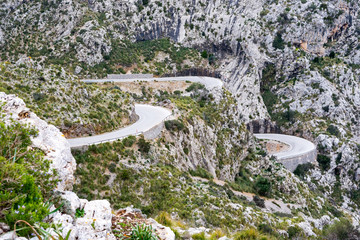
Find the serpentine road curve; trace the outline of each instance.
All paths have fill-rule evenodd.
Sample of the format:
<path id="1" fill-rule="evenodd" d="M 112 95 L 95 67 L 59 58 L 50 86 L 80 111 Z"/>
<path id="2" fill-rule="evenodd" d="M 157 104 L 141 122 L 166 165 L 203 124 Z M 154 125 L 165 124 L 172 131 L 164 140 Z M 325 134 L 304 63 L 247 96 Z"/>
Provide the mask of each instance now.
<path id="1" fill-rule="evenodd" d="M 68 139 L 71 147 L 78 147 L 112 141 L 123 138 L 130 135 L 138 135 L 151 129 L 159 124 L 171 115 L 171 111 L 165 108 L 141 104 L 135 104 L 135 112 L 139 117 L 138 121 L 131 125 L 115 131 L 93 136 L 70 139 Z M 300 161 L 312 161 L 314 153 L 316 157 L 316 148 L 314 144 L 302 138 L 287 135 L 277 134 L 254 134 L 256 138 L 261 139 L 275 140 L 286 144 L 291 147 L 286 151 L 273 154 L 275 156 L 281 161 L 292 160 L 306 156 Z M 149 78 L 123 79 L 98 79 L 90 80 L 92 79 L 82 80 L 82 82 L 87 83 L 125 82 L 148 81 L 184 81 L 197 82 L 205 85 L 208 90 L 219 89 L 223 88 L 223 83 L 220 79 L 209 77 L 188 76 L 188 77 Z"/>
<path id="2" fill-rule="evenodd" d="M 149 130 L 163 121 L 168 117 L 171 116 L 171 111 L 165 108 L 155 106 L 139 104 L 135 104 L 135 112 L 139 117 L 138 121 L 131 125 L 115 131 L 98 135 L 80 138 L 68 139 L 69 144 L 70 142 L 70 147 L 78 147 L 101 143 L 106 142 L 114 141 L 125 137 L 131 135 L 138 135 Z"/>
<path id="3" fill-rule="evenodd" d="M 290 147 L 286 150 L 272 154 L 274 156 L 278 159 L 278 161 L 282 163 L 288 170 L 293 171 L 296 169 L 299 164 L 312 163 L 316 163 L 317 152 L 316 147 L 313 143 L 305 139 L 294 136 L 289 135 L 277 134 L 254 134 L 255 137 L 259 139 L 270 140 L 274 140 L 286 144 Z"/>
<path id="4" fill-rule="evenodd" d="M 171 111 L 167 109 L 161 107 L 157 107 L 149 105 L 139 104 L 135 104 L 135 112 L 139 117 L 138 121 L 131 125 L 115 131 L 98 135 L 93 136 L 69 139 L 68 140 L 71 148 L 85 146 L 107 142 L 114 141 L 118 139 L 121 139 L 130 135 L 138 135 L 151 129 L 159 124 L 171 115 Z M 87 83 L 95 83 L 118 82 L 125 82 L 148 81 L 184 81 L 197 82 L 203 84 L 208 90 L 219 89 L 223 88 L 223 83 L 220 79 L 209 77 L 190 76 L 188 77 L 179 77 L 157 78 L 145 78 L 123 79 L 91 79 L 81 80 L 82 82 Z"/>
<path id="5" fill-rule="evenodd" d="M 315 145 L 311 142 L 305 139 L 294 136 L 289 135 L 277 134 L 254 134 L 255 137 L 259 139 L 272 140 L 273 140 L 287 144 L 290 148 L 286 151 L 282 151 L 277 153 L 272 154 L 275 156 L 280 160 L 282 159 L 286 159 L 300 156 L 316 150 L 316 149 Z"/>

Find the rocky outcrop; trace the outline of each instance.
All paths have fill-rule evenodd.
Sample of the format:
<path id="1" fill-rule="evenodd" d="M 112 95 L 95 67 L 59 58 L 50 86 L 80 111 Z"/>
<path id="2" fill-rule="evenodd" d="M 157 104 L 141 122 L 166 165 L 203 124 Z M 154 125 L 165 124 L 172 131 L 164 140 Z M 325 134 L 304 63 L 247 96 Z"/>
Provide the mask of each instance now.
<path id="1" fill-rule="evenodd" d="M 63 232 L 64 236 L 70 231 L 71 231 L 69 240 L 77 239 L 81 240 L 96 239 L 101 239 L 112 240 L 116 239 L 112 233 L 111 226 L 112 228 L 112 211 L 110 204 L 107 200 L 100 200 L 88 201 L 83 199 L 79 199 L 75 193 L 69 192 L 63 192 L 61 196 L 65 203 L 68 208 L 65 213 L 57 212 L 49 216 L 50 220 L 57 224 L 61 224 L 63 228 Z M 83 216 L 75 216 L 77 210 L 83 210 Z"/>
<path id="2" fill-rule="evenodd" d="M 0 91 L 0 103 L 5 104 L 2 108 L 5 114 L 5 121 L 15 121 L 32 126 L 38 131 L 38 135 L 32 139 L 33 142 L 32 147 L 41 149 L 44 152 L 45 158 L 51 161 L 51 168 L 56 170 L 60 181 L 56 189 L 61 191 L 66 190 L 71 190 L 74 183 L 74 172 L 76 168 L 76 163 L 71 153 L 69 144 L 62 133 L 55 127 L 46 123 L 29 110 L 26 106 L 23 100 L 20 99 L 13 95 L 7 95 Z M 27 112 L 26 118 L 22 113 Z"/>

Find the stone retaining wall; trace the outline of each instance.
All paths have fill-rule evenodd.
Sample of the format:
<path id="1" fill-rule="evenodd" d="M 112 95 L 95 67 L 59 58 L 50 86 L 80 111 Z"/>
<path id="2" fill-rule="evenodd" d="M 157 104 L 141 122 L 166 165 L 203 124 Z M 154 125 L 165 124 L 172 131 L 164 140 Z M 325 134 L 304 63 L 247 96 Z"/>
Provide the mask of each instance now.
<path id="1" fill-rule="evenodd" d="M 287 168 L 289 171 L 294 172 L 298 165 L 307 163 L 311 163 L 316 164 L 317 153 L 316 149 L 312 151 L 295 157 L 278 159 L 278 162 L 282 163 L 286 169 Z"/>
<path id="2" fill-rule="evenodd" d="M 156 138 L 160 135 L 162 130 L 163 130 L 164 126 L 164 122 L 161 122 L 161 123 L 155 126 L 149 130 L 143 133 L 145 139 L 152 140 Z"/>

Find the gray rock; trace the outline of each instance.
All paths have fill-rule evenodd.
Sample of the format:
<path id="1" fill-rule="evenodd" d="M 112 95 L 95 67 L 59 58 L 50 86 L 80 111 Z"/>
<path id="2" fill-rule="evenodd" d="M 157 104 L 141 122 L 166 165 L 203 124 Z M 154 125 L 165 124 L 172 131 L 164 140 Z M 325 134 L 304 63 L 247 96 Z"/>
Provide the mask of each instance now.
<path id="1" fill-rule="evenodd" d="M 59 193 L 61 198 L 63 199 L 63 203 L 64 203 L 63 209 L 66 209 L 66 213 L 74 217 L 75 217 L 76 210 L 81 208 L 81 203 L 79 197 L 73 192 L 68 191 L 64 191 Z"/>
<path id="2" fill-rule="evenodd" d="M 9 227 L 6 223 L 0 222 L 0 234 L 2 234 L 6 232 L 10 231 L 10 225 Z"/>
<path id="3" fill-rule="evenodd" d="M 15 232 L 13 231 L 5 233 L 1 235 L 0 236 L 0 240 L 14 240 L 12 239 L 17 238 L 17 236 Z"/>
<path id="4" fill-rule="evenodd" d="M 150 224 L 156 233 L 159 237 L 160 239 L 167 240 L 175 240 L 175 235 L 173 231 L 168 227 L 162 225 L 155 221 L 155 220 L 151 218 L 149 219 L 148 220 L 149 224 Z"/>

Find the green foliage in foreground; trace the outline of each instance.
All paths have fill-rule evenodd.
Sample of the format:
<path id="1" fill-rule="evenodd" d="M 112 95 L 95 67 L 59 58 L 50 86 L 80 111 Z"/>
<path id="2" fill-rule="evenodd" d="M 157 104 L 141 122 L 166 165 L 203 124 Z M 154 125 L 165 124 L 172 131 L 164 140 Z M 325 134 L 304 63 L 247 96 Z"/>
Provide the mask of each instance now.
<path id="1" fill-rule="evenodd" d="M 138 225 L 132 230 L 131 239 L 132 240 L 157 240 L 158 238 L 155 234 L 151 226 L 143 225 Z"/>
<path id="2" fill-rule="evenodd" d="M 0 221 L 5 222 L 12 227 L 17 220 L 24 220 L 32 225 L 37 224 L 45 224 L 41 221 L 49 214 L 49 205 L 44 202 L 50 198 L 51 192 L 56 186 L 56 182 L 53 178 L 55 172 L 49 175 L 49 162 L 43 158 L 43 154 L 40 150 L 31 148 L 31 138 L 37 135 L 35 130 L 15 122 L 7 124 L 0 118 L 0 212 Z M 26 235 L 30 233 L 30 227 L 20 231 L 20 235 Z M 22 224 L 18 224 L 18 228 L 23 227 Z"/>

